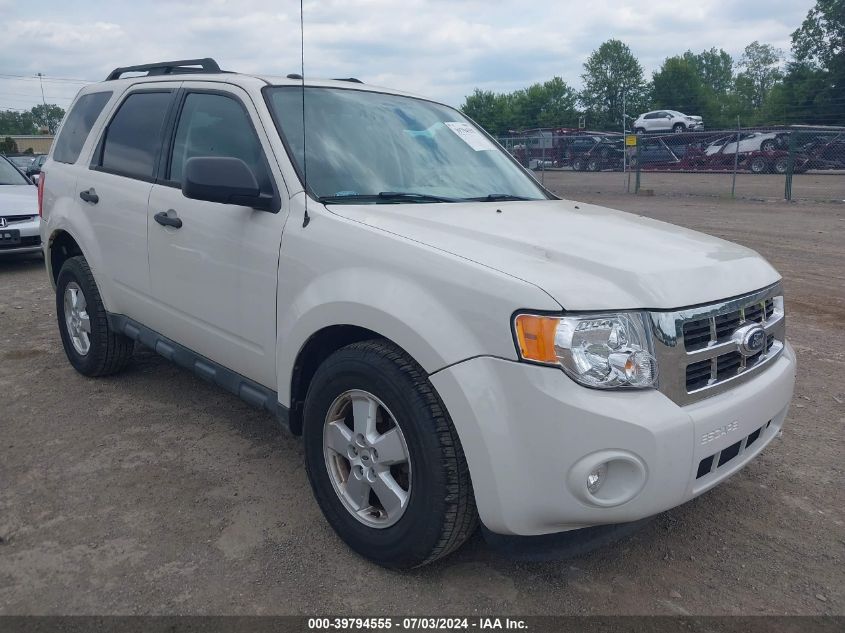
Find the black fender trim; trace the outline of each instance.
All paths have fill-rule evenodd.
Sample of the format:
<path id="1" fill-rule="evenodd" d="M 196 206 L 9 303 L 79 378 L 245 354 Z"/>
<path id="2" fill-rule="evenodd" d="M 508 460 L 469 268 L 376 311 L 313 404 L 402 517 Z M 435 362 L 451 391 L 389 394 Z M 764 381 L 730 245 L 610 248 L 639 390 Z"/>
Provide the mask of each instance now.
<path id="1" fill-rule="evenodd" d="M 202 379 L 217 385 L 236 395 L 252 406 L 266 410 L 274 415 L 284 428 L 289 431 L 289 409 L 279 402 L 277 392 L 255 382 L 175 342 L 147 327 L 123 315 L 108 313 L 109 328 L 151 349 L 170 361 L 192 372 Z"/>

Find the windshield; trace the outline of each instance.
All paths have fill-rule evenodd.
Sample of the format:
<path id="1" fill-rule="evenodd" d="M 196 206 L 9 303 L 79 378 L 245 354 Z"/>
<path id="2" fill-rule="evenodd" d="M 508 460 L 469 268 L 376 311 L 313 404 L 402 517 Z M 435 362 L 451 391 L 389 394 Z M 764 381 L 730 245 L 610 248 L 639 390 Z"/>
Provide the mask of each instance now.
<path id="1" fill-rule="evenodd" d="M 403 96 L 348 89 L 305 87 L 305 109 L 308 188 L 326 202 L 448 202 L 463 200 L 546 199 L 543 190 L 482 132 L 458 112 L 446 106 Z M 294 86 L 268 88 L 268 101 L 299 172 L 303 173 L 302 88 Z"/>
<path id="2" fill-rule="evenodd" d="M 6 159 L 0 157 L 0 185 L 28 185 L 29 183 L 25 177 Z"/>
<path id="3" fill-rule="evenodd" d="M 33 163 L 33 157 L 29 156 L 17 156 L 13 157 L 7 157 L 10 161 L 20 168 L 24 169 Z"/>

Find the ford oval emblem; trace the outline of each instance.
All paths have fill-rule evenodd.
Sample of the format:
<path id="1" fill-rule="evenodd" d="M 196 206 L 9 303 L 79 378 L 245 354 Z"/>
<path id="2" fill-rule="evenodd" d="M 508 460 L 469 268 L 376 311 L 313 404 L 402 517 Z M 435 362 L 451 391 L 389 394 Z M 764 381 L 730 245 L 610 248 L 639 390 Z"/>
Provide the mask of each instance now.
<path id="1" fill-rule="evenodd" d="M 735 333 L 735 339 L 738 344 L 740 353 L 746 357 L 755 355 L 763 351 L 766 346 L 767 338 L 765 330 L 758 324 L 754 324 L 742 328 Z"/>

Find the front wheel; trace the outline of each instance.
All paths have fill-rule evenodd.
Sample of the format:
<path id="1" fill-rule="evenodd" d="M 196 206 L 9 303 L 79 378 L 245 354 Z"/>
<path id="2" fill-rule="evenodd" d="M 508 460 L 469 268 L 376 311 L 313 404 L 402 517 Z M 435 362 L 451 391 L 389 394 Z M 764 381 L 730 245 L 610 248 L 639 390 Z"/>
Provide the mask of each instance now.
<path id="1" fill-rule="evenodd" d="M 373 340 L 349 345 L 330 356 L 317 370 L 307 393 L 304 414 L 304 437 L 306 468 L 317 502 L 330 525 L 351 548 L 377 564 L 393 568 L 410 568 L 424 565 L 455 551 L 477 527 L 477 517 L 468 468 L 457 433 L 445 408 L 422 369 L 400 349 L 387 341 Z"/>
<path id="2" fill-rule="evenodd" d="M 585 168 L 585 160 L 581 158 L 577 158 L 572 161 L 572 169 L 575 171 L 583 171 Z"/>
<path id="3" fill-rule="evenodd" d="M 685 131 L 685 127 L 683 123 L 678 123 L 673 126 L 673 132 L 677 134 L 683 133 Z"/>
<path id="4" fill-rule="evenodd" d="M 787 157 L 781 157 L 775 161 L 773 167 L 774 171 L 778 174 L 786 174 L 788 167 L 788 161 Z"/>

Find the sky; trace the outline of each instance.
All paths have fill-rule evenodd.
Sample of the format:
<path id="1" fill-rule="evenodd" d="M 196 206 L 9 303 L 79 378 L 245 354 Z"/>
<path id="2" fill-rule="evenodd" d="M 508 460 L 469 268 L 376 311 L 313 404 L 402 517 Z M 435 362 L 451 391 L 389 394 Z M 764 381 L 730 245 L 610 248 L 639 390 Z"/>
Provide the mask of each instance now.
<path id="1" fill-rule="evenodd" d="M 755 39 L 790 51 L 790 33 L 798 27 L 815 0 L 611 0 L 523 2 L 489 0 L 305 0 L 305 75 L 319 77 L 357 77 L 369 84 L 396 88 L 459 106 L 475 87 L 504 93 L 558 76 L 579 89 L 584 60 L 605 40 L 616 37 L 630 46 L 649 78 L 667 56 L 721 46 L 737 59 L 746 45 Z M 167 60 L 213 56 L 225 70 L 281 75 L 300 71 L 300 1 L 281 0 L 125 1 L 72 0 L 28 2 L 0 0 L 5 31 L 0 41 L 0 109 L 27 109 L 41 102 L 41 84 L 46 101 L 66 108 L 82 83 L 102 80 L 113 67 Z"/>

